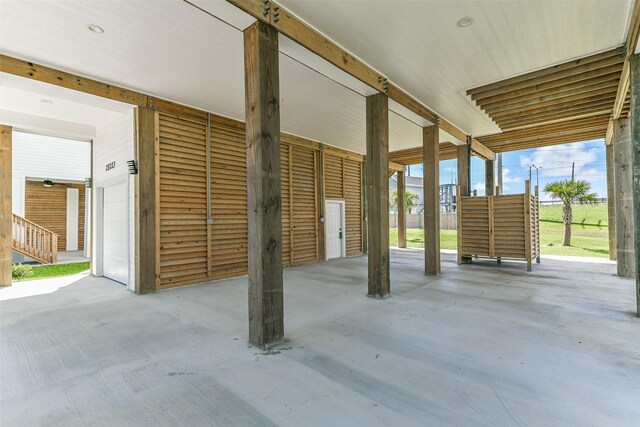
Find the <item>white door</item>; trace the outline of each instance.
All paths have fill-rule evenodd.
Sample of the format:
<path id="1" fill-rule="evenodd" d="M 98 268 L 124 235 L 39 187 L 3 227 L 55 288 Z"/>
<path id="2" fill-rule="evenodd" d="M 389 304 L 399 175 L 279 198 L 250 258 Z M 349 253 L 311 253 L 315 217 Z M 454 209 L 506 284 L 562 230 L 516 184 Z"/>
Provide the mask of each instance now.
<path id="1" fill-rule="evenodd" d="M 128 284 L 129 269 L 128 256 L 129 252 L 128 243 L 128 200 L 127 184 L 124 183 L 104 188 L 103 219 L 103 275 L 109 278 L 124 284 Z"/>
<path id="2" fill-rule="evenodd" d="M 326 201 L 326 260 L 330 259 L 344 257 L 345 252 L 344 201 Z"/>
<path id="3" fill-rule="evenodd" d="M 75 188 L 67 188 L 66 221 L 66 251 L 74 251 L 78 250 L 78 246 L 79 208 L 79 189 Z"/>

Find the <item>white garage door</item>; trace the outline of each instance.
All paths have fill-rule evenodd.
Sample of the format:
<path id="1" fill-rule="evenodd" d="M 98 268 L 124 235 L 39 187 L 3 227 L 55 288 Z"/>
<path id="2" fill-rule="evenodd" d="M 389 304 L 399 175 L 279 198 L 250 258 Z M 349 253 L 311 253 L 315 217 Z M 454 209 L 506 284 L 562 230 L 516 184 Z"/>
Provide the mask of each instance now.
<path id="1" fill-rule="evenodd" d="M 128 245 L 128 206 L 127 202 L 128 198 L 127 185 L 126 183 L 116 185 L 104 188 L 104 204 L 103 219 L 104 223 L 103 234 L 103 275 L 118 282 L 128 285 L 129 268 L 128 257 L 129 250 Z"/>

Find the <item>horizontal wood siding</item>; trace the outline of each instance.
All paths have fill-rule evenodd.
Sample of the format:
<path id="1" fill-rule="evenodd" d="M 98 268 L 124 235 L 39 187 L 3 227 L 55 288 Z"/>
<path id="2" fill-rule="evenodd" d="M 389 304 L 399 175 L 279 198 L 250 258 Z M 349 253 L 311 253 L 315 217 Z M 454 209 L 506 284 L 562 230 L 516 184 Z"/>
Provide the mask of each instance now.
<path id="1" fill-rule="evenodd" d="M 53 186 L 48 188 L 44 186 L 42 181 L 26 181 L 25 196 L 25 218 L 49 230 L 58 235 L 58 251 L 66 251 L 67 192 L 67 188 L 77 188 L 79 192 L 78 239 L 78 249 L 83 251 L 84 247 L 85 205 L 85 184 L 68 184 L 54 183 Z"/>
<path id="2" fill-rule="evenodd" d="M 494 210 L 494 256 L 508 258 L 525 258 L 525 241 L 524 208 L 524 200 L 522 194 L 515 195 L 496 196 L 493 202 Z M 525 238 L 532 238 L 528 236 Z"/>
<path id="3" fill-rule="evenodd" d="M 362 235 L 363 231 L 362 216 L 362 163 L 349 159 L 345 159 L 344 166 L 344 192 L 346 216 L 346 256 L 352 256 L 362 253 Z"/>
<path id="4" fill-rule="evenodd" d="M 160 263 L 158 289 L 208 281 L 207 266 L 207 233 L 206 220 L 207 216 L 206 171 L 206 123 L 197 122 L 166 114 L 159 115 L 159 228 Z"/>
<path id="5" fill-rule="evenodd" d="M 344 199 L 344 194 L 343 164 L 343 159 L 340 157 L 328 154 L 324 154 L 324 162 L 325 160 L 324 169 L 325 193 L 326 199 Z"/>
<path id="6" fill-rule="evenodd" d="M 462 255 L 474 255 L 489 256 L 490 252 L 490 240 L 489 235 L 490 231 L 489 220 L 489 203 L 487 197 L 465 197 L 461 206 L 461 222 L 460 226 L 462 231 Z"/>
<path id="7" fill-rule="evenodd" d="M 317 178 L 316 158 L 318 151 L 295 145 L 290 145 L 292 163 L 291 161 L 290 169 L 292 188 L 293 213 L 292 218 L 292 242 L 291 265 L 302 264 L 317 261 L 319 256 L 318 250 L 317 209 L 317 189 L 316 182 Z"/>
<path id="8" fill-rule="evenodd" d="M 247 197 L 246 166 L 246 150 L 245 127 L 243 123 L 219 117 L 212 116 L 211 123 L 211 187 L 212 195 L 211 199 L 213 224 L 212 229 L 212 251 L 211 255 L 212 267 L 212 279 L 218 279 L 246 274 L 248 261 L 247 256 Z"/>
<path id="9" fill-rule="evenodd" d="M 284 267 L 292 265 L 291 253 L 291 249 L 293 245 L 293 226 L 292 215 L 293 207 L 291 204 L 291 194 L 293 190 L 293 186 L 291 181 L 293 176 L 290 172 L 291 163 L 290 158 L 292 155 L 292 148 L 289 144 L 281 143 L 281 171 L 282 217 L 282 259 Z"/>

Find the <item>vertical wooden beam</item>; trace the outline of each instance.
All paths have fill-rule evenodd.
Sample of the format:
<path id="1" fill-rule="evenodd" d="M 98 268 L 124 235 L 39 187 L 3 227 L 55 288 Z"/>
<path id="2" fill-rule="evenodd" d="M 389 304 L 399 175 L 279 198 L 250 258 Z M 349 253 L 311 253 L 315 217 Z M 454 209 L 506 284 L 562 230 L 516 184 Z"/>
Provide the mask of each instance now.
<path id="1" fill-rule="evenodd" d="M 388 198 L 389 194 L 388 175 L 388 137 L 389 133 L 388 114 L 388 98 L 383 92 L 366 97 L 366 157 L 367 161 L 366 178 L 367 183 L 368 245 L 368 296 L 383 298 L 387 297 L 390 291 L 389 238 L 389 209 Z"/>
<path id="2" fill-rule="evenodd" d="M 12 229 L 12 127 L 3 125 L 0 125 L 0 286 L 10 286 L 12 283 L 12 242 L 13 238 Z"/>
<path id="3" fill-rule="evenodd" d="M 136 224 L 136 273 L 135 293 L 140 294 L 145 294 L 156 290 L 158 275 L 159 241 L 158 237 L 159 227 L 158 219 L 159 207 L 158 189 L 159 167 L 158 149 L 159 139 L 159 123 L 158 113 L 148 107 L 136 107 L 136 136 L 138 163 L 138 174 L 135 180 L 135 186 L 137 206 L 135 210 Z"/>
<path id="4" fill-rule="evenodd" d="M 635 54 L 630 56 L 629 61 L 630 66 L 631 114 L 631 141 L 633 154 L 632 157 L 632 163 L 633 167 L 632 174 L 634 216 L 633 220 L 635 235 L 634 243 L 635 261 L 636 295 L 636 312 L 638 317 L 640 317 L 640 216 L 640 54 Z"/>
<path id="5" fill-rule="evenodd" d="M 632 164 L 633 154 L 632 150 L 630 118 L 621 118 L 614 121 L 614 152 L 615 166 L 616 236 L 617 272 L 619 276 L 630 278 L 635 277 L 635 262 L 633 215 L 633 188 L 632 181 L 633 177 Z"/>
<path id="6" fill-rule="evenodd" d="M 617 260 L 616 251 L 616 238 L 615 215 L 615 180 L 614 176 L 615 172 L 613 148 L 613 144 L 605 144 L 606 160 L 607 197 L 608 209 L 608 226 L 609 250 L 610 260 Z"/>
<path id="7" fill-rule="evenodd" d="M 440 210 L 439 157 L 439 130 L 437 126 L 423 127 L 423 175 L 424 197 L 424 237 L 425 275 L 434 276 L 440 274 L 441 270 L 440 253 Z"/>
<path id="8" fill-rule="evenodd" d="M 494 195 L 495 183 L 495 160 L 485 160 L 485 195 L 490 196 Z"/>
<path id="9" fill-rule="evenodd" d="M 398 243 L 398 248 L 406 248 L 406 202 L 405 197 L 406 189 L 405 178 L 405 174 L 404 170 L 396 172 L 397 180 L 397 193 L 398 197 L 397 210 Z"/>
<path id="10" fill-rule="evenodd" d="M 457 166 L 458 188 L 459 192 L 456 197 L 470 196 L 470 161 L 469 144 L 465 145 L 457 146 Z M 471 257 L 462 257 L 460 254 L 460 244 L 458 247 L 458 264 L 467 264 L 471 263 Z M 461 222 L 458 222 L 458 232 L 461 233 L 460 229 L 462 226 Z"/>
<path id="11" fill-rule="evenodd" d="M 278 31 L 262 21 L 258 21 L 244 31 L 245 97 L 247 164 L 248 250 L 249 306 L 249 342 L 263 348 L 272 347 L 284 338 L 283 298 L 281 191 L 279 77 L 278 48 Z"/>

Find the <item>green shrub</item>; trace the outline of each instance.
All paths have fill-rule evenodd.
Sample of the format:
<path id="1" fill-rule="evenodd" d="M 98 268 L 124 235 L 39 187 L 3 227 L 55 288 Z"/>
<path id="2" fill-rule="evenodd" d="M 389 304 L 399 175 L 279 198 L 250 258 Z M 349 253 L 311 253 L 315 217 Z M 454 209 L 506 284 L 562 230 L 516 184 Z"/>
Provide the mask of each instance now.
<path id="1" fill-rule="evenodd" d="M 15 264 L 12 267 L 12 278 L 15 280 L 21 280 L 32 275 L 33 274 L 31 265 Z"/>

